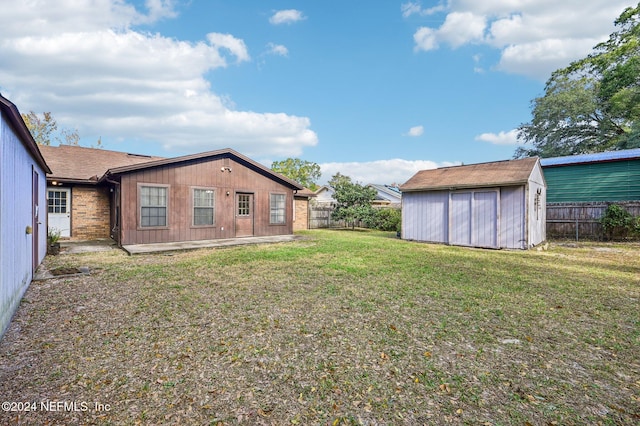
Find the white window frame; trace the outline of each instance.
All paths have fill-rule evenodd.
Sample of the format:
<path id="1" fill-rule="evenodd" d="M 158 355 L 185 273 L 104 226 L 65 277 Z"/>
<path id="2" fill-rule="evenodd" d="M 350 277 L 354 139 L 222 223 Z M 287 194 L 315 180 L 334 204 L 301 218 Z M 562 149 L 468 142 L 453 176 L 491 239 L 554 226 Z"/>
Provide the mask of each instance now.
<path id="1" fill-rule="evenodd" d="M 270 214 L 269 223 L 272 225 L 286 225 L 286 194 L 282 193 L 271 193 L 269 200 L 269 210 Z M 282 197 L 280 202 L 276 201 L 279 205 L 274 205 L 275 197 Z"/>

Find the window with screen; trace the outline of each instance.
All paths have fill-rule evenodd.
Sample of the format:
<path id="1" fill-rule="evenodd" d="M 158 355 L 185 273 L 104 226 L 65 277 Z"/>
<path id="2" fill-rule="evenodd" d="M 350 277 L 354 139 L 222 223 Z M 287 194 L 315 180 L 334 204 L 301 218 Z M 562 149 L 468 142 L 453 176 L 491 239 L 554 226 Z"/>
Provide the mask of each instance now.
<path id="1" fill-rule="evenodd" d="M 167 226 L 167 198 L 168 188 L 166 187 L 152 186 L 140 186 L 140 206 L 141 210 L 140 215 L 141 220 L 140 223 L 141 227 L 162 227 Z"/>
<path id="2" fill-rule="evenodd" d="M 215 192 L 211 189 L 193 189 L 193 226 L 202 226 L 213 225 L 215 216 L 214 212 L 215 206 Z"/>
<path id="3" fill-rule="evenodd" d="M 286 194 L 270 194 L 270 224 L 285 224 L 285 208 Z"/>

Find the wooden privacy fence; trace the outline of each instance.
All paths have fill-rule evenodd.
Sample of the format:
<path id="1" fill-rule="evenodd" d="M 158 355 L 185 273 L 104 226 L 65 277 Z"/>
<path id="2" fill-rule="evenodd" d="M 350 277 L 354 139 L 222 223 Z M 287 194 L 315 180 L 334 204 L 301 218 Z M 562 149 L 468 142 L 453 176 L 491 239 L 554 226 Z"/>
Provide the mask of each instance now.
<path id="1" fill-rule="evenodd" d="M 627 201 L 623 202 L 594 202 L 572 203 L 548 203 L 546 206 L 546 226 L 547 238 L 574 238 L 577 240 L 582 238 L 589 239 L 603 239 L 604 235 L 603 228 L 599 222 L 609 205 L 614 204 L 620 205 L 628 211 L 632 216 L 640 216 L 640 201 Z"/>
<path id="2" fill-rule="evenodd" d="M 345 227 L 345 222 L 341 220 L 337 221 L 331 218 L 331 213 L 333 212 L 333 208 L 331 205 L 315 204 L 309 203 L 309 229 L 330 228 L 334 228 Z"/>

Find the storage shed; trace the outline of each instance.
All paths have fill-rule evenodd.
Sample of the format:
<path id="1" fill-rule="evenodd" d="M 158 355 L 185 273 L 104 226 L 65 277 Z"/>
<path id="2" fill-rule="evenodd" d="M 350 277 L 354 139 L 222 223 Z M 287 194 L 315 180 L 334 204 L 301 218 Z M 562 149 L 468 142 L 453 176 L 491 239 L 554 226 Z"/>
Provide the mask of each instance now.
<path id="1" fill-rule="evenodd" d="M 34 140 L 15 105 L 0 95 L 0 337 L 2 336 L 31 281 L 35 271 L 46 255 L 47 243 L 46 204 L 46 174 L 50 171 Z"/>
<path id="2" fill-rule="evenodd" d="M 521 159 L 450 167 L 420 171 L 400 187 L 402 194 L 402 239 L 442 243 L 446 244 L 489 248 L 527 249 L 541 243 L 546 239 L 545 220 L 546 186 L 539 159 L 536 157 Z"/>

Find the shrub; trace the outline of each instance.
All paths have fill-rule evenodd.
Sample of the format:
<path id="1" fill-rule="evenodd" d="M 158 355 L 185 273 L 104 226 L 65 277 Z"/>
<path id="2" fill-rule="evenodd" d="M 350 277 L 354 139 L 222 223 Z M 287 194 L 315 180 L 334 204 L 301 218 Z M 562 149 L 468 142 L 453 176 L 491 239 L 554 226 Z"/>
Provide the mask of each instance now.
<path id="1" fill-rule="evenodd" d="M 635 218 L 625 209 L 621 206 L 616 204 L 610 204 L 607 208 L 603 216 L 601 217 L 600 222 L 606 235 L 607 239 L 621 238 L 622 239 L 627 237 L 632 234 L 636 233 L 639 229 L 640 218 Z"/>
<path id="2" fill-rule="evenodd" d="M 380 209 L 375 209 L 373 214 L 368 218 L 365 224 L 369 228 L 387 231 L 399 231 L 401 222 L 401 210 L 394 208 L 382 208 Z"/>

